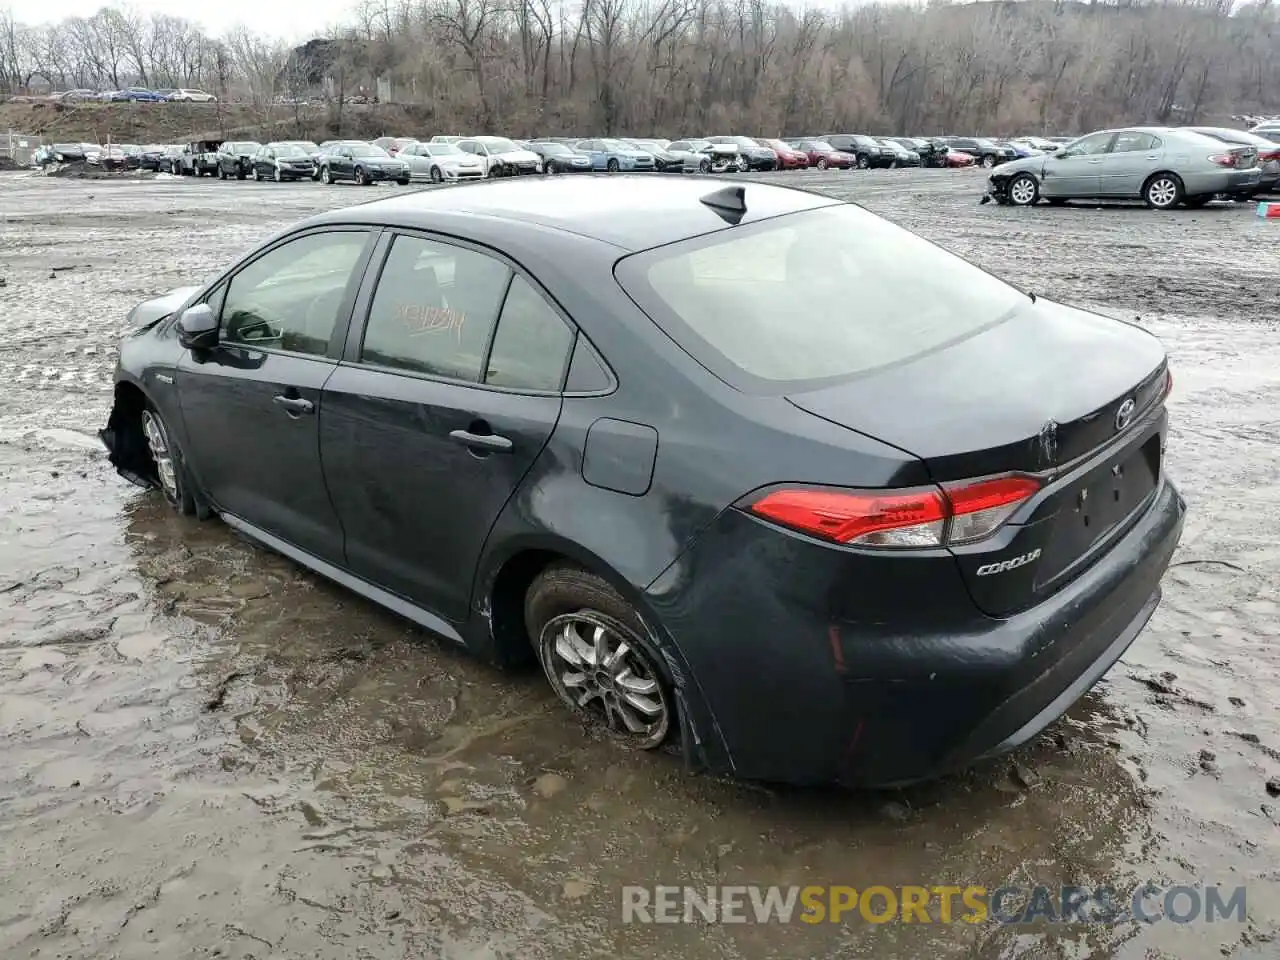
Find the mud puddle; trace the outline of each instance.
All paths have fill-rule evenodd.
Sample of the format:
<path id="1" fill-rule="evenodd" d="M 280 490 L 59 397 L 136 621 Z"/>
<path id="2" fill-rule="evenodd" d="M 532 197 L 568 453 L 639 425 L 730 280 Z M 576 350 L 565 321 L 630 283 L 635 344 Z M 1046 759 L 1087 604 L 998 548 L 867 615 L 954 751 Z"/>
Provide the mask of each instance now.
<path id="1" fill-rule="evenodd" d="M 825 957 L 1126 958 L 1275 957 L 1280 905 L 1276 883 L 1278 799 L 1267 795 L 1266 779 L 1280 774 L 1275 583 L 1280 582 L 1279 348 L 1269 327 L 1206 315 L 1198 299 L 1170 286 L 1140 317 L 1170 345 L 1176 381 L 1169 466 L 1192 504 L 1186 534 L 1157 616 L 1124 660 L 1065 720 L 1011 759 L 908 792 L 855 796 L 721 783 L 686 773 L 675 756 L 635 755 L 561 715 L 537 674 L 504 675 L 481 666 L 370 605 L 233 536 L 222 524 L 183 520 L 111 474 L 91 435 L 105 417 L 113 347 L 132 300 L 212 271 L 246 244 L 319 206 L 353 201 L 354 192 L 303 185 L 53 183 L 46 180 L 6 195 L 0 261 L 7 320 L 0 339 L 0 813 L 7 882 L 0 889 L 0 957 Z M 958 924 L 622 925 L 622 888 L 628 884 L 1134 885 L 1143 882 L 1248 885 L 1249 923 L 1056 928 Z M 1005 211 L 976 205 L 973 176 L 924 179 L 852 174 L 809 184 L 861 192 L 866 203 L 1005 273 L 1013 248 Z M 1054 211 L 1056 233 L 1028 216 L 1018 222 L 1043 233 L 1038 254 L 1017 261 L 1046 295 L 1093 303 L 1099 270 L 1124 271 L 1134 290 L 1177 253 L 1159 242 L 1170 222 L 1127 213 L 1112 242 L 1151 246 L 1128 262 L 1081 245 L 1093 211 Z M 1247 219 L 1232 209 L 1204 213 L 1220 238 L 1188 245 L 1216 298 L 1230 288 L 1223 255 Z M 46 249 L 94 268 L 50 276 Z M 174 246 L 174 220 L 184 223 L 178 263 L 160 253 Z M 147 278 L 104 263 L 155 263 Z M 1251 269 L 1277 270 L 1277 254 L 1261 252 Z M 76 224 L 64 218 L 69 199 L 87 211 Z M 1241 294 L 1230 316 L 1248 316 L 1253 302 Z"/>

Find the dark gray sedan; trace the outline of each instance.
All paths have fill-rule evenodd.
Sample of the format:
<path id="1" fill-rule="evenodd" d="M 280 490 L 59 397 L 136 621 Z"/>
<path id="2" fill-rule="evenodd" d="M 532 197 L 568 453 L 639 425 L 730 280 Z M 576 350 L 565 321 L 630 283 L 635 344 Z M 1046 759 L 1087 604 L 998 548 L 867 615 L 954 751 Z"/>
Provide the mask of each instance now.
<path id="1" fill-rule="evenodd" d="M 889 784 L 931 777 L 1034 739 L 1119 659 L 1153 614 L 1186 508 L 1165 467 L 1170 376 L 1160 341 L 1140 327 L 1031 296 L 865 209 L 808 192 L 701 177 L 532 177 L 410 193 L 321 214 L 287 229 L 198 286 L 140 305 L 122 344 L 105 444 L 123 476 L 160 491 L 179 512 L 221 519 L 243 534 L 496 664 L 537 663 L 558 700 L 640 749 L 676 740 L 692 767 L 763 780 Z"/>

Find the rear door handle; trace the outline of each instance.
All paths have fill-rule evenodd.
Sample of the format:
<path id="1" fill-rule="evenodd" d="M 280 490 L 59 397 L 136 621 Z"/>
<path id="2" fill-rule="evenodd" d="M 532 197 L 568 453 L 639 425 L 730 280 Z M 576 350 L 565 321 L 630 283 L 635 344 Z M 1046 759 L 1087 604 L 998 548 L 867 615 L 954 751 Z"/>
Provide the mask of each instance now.
<path id="1" fill-rule="evenodd" d="M 1098 164 L 1104 162 L 1099 157 L 1095 159 L 1089 159 L 1087 162 L 1091 164 Z"/>
<path id="2" fill-rule="evenodd" d="M 474 450 L 481 450 L 491 452 L 510 452 L 514 446 L 509 438 L 493 434 L 480 434 L 465 430 L 459 429 L 451 431 L 450 437 L 456 441 Z"/>
<path id="3" fill-rule="evenodd" d="M 283 395 L 278 395 L 273 398 L 273 402 L 284 409 L 292 416 L 297 416 L 314 412 L 314 404 L 309 400 L 299 397 L 291 397 Z"/>
<path id="4" fill-rule="evenodd" d="M 1146 157 L 1145 156 L 1145 160 L 1150 161 L 1156 161 L 1159 159 L 1158 155 L 1151 155 Z"/>

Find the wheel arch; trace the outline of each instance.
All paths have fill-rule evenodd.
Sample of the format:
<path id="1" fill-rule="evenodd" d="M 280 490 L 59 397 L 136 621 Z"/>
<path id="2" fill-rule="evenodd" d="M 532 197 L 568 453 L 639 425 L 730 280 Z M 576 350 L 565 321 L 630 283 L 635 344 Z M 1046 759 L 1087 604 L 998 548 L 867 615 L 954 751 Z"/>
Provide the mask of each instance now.
<path id="1" fill-rule="evenodd" d="M 501 666 L 518 666 L 538 663 L 533 638 L 529 638 L 524 622 L 524 599 L 538 575 L 558 562 L 577 566 L 609 583 L 637 613 L 661 659 L 660 666 L 676 698 L 676 718 L 680 745 L 687 769 L 732 770 L 733 762 L 723 735 L 697 680 L 679 648 L 655 614 L 644 593 L 644 588 L 628 581 L 603 558 L 568 539 L 559 536 L 537 535 L 512 541 L 482 560 L 482 574 L 478 572 L 472 605 L 488 635 L 483 638 L 491 658 Z"/>
<path id="2" fill-rule="evenodd" d="M 1141 190 L 1142 197 L 1145 197 L 1147 191 L 1153 181 L 1162 176 L 1172 177 L 1185 192 L 1185 181 L 1174 170 L 1162 169 L 1154 172 L 1149 175 L 1144 179 Z"/>

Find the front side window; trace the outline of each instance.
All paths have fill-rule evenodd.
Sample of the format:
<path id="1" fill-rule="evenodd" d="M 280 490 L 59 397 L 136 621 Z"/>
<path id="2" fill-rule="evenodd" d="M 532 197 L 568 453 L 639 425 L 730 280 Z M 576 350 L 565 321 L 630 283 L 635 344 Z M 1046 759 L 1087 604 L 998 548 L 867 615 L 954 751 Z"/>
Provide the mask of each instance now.
<path id="1" fill-rule="evenodd" d="M 622 286 L 679 345 L 727 382 L 748 389 L 782 392 L 789 385 L 850 376 L 915 357 L 968 336 L 1008 318 L 1027 298 L 1017 289 L 935 245 L 859 207 L 841 204 L 796 213 L 633 255 L 620 262 L 615 272 Z"/>
<path id="2" fill-rule="evenodd" d="M 528 281 L 518 275 L 513 278 L 502 309 L 486 369 L 485 384 L 528 390 L 555 391 L 561 388 L 574 338 L 573 332 Z"/>
<path id="3" fill-rule="evenodd" d="M 480 382 L 485 352 L 512 272 L 503 262 L 465 248 L 410 236 L 397 236 L 385 261 L 370 309 L 360 356 L 364 363 L 471 382 Z"/>
<path id="4" fill-rule="evenodd" d="M 269 348 L 322 357 L 327 351 L 349 281 L 365 247 L 367 235 L 364 231 L 334 231 L 309 235 L 281 244 L 240 271 L 231 279 L 221 310 L 220 341 L 229 344 Z"/>

